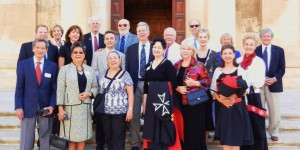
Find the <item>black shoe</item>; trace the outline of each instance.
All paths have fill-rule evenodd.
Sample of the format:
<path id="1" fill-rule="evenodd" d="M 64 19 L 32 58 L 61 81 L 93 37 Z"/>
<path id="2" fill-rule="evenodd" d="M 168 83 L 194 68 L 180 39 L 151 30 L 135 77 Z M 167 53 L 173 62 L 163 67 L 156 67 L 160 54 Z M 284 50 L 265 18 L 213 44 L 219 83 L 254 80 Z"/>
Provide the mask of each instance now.
<path id="1" fill-rule="evenodd" d="M 130 149 L 132 150 L 140 150 L 139 147 L 135 146 Z"/>

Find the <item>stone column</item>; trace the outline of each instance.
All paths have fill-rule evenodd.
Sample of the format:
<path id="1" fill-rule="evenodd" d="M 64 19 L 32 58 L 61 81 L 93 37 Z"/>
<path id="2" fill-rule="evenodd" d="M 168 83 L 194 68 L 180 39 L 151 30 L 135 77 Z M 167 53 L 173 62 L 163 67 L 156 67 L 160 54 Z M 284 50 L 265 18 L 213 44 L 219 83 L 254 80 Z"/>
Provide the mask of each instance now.
<path id="1" fill-rule="evenodd" d="M 34 37 L 34 32 L 36 24 L 36 0 L 1 0 L 0 3 L 1 16 L 0 19 L 0 54 L 1 52 L 0 59 L 0 80 L 0 88 L 15 88 L 16 78 L 16 64 L 19 53 L 20 48 L 22 43 L 32 41 Z"/>
<path id="2" fill-rule="evenodd" d="M 80 26 L 84 34 L 88 32 L 89 32 L 88 26 L 87 23 L 88 18 L 91 16 L 91 1 L 79 0 L 61 0 L 61 24 L 65 30 L 66 32 L 68 28 L 73 25 L 77 25 Z"/>

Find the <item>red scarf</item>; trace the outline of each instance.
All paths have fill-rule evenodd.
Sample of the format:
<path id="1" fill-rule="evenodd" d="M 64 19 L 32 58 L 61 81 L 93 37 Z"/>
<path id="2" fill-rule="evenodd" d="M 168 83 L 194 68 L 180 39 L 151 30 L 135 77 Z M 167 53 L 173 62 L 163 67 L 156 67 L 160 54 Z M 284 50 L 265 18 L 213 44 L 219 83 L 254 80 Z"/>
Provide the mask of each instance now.
<path id="1" fill-rule="evenodd" d="M 255 51 L 254 53 L 248 56 L 245 55 L 247 54 L 244 55 L 243 60 L 241 63 L 241 67 L 245 69 L 246 71 L 248 68 L 248 66 L 250 66 L 254 57 L 256 56 L 256 55 Z"/>

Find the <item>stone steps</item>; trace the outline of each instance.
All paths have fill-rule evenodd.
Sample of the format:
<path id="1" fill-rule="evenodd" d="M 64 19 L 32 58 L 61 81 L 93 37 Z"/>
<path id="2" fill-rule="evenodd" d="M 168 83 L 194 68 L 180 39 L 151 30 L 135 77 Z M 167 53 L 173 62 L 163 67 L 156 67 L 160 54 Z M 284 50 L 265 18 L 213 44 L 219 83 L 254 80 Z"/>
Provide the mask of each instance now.
<path id="1" fill-rule="evenodd" d="M 270 140 L 270 138 L 267 134 L 268 138 L 268 142 L 269 146 L 273 146 L 277 147 L 284 146 L 299 146 L 300 148 L 300 131 L 280 131 L 279 136 L 279 141 L 275 142 Z M 0 132 L 0 145 L 14 145 L 19 144 L 19 138 L 20 130 L 18 129 L 1 129 Z M 214 147 L 220 146 L 218 141 L 214 141 L 211 137 L 208 141 L 208 145 Z M 88 141 L 87 140 L 87 145 L 95 145 L 95 139 L 93 138 Z M 126 145 L 129 145 L 129 132 L 127 132 L 126 139 Z M 37 132 L 36 134 L 36 140 L 37 138 Z M 213 133 L 210 134 L 213 135 Z"/>

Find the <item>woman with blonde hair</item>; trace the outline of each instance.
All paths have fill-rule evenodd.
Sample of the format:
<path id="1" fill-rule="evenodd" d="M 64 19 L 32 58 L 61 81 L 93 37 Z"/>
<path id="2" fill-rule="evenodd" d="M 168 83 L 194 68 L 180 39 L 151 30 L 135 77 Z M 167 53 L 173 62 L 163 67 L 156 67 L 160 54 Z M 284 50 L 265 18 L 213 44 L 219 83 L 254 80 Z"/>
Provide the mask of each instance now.
<path id="1" fill-rule="evenodd" d="M 178 100 L 180 103 L 179 105 L 181 109 L 183 120 L 183 132 L 184 136 L 183 149 L 186 150 L 207 150 L 206 141 L 206 135 L 205 103 L 198 104 L 193 106 L 189 104 L 186 95 L 191 92 L 202 89 L 208 89 L 211 82 L 210 76 L 205 67 L 203 63 L 196 60 L 195 55 L 196 53 L 193 42 L 188 40 L 184 40 L 181 44 L 181 50 L 180 48 L 182 60 L 178 61 L 174 66 L 176 71 L 177 77 L 177 86 L 176 90 L 178 93 Z"/>

